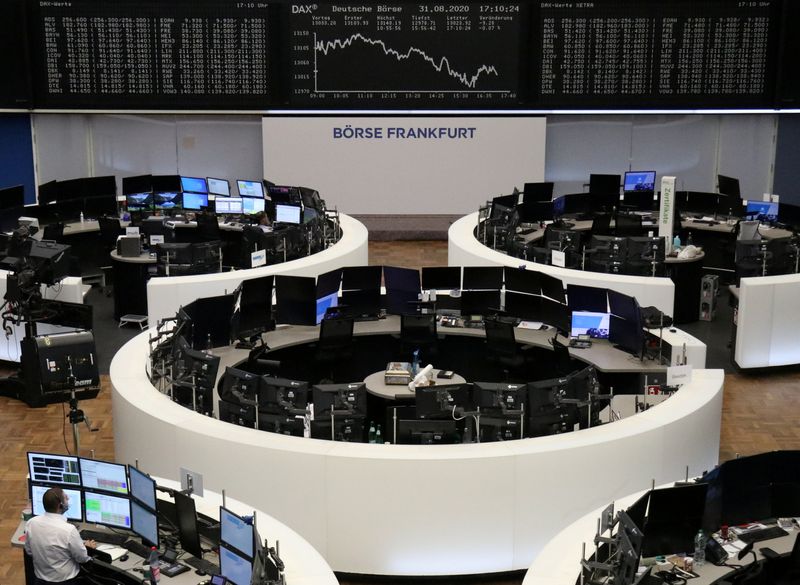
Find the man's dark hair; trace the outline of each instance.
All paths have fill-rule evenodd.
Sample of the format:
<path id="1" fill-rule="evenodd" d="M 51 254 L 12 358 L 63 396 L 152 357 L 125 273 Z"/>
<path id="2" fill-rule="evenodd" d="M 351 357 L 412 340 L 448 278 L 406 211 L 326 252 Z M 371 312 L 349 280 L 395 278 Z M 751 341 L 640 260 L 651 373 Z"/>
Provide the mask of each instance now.
<path id="1" fill-rule="evenodd" d="M 63 500 L 63 489 L 56 487 L 47 490 L 44 494 L 42 500 L 45 511 L 52 513 L 58 513 L 61 504 Z"/>

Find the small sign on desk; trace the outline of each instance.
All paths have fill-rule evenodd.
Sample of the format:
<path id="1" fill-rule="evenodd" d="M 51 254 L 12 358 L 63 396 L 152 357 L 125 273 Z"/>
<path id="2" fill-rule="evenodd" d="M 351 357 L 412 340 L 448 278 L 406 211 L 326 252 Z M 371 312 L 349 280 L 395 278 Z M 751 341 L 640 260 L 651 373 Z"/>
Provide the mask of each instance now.
<path id="1" fill-rule="evenodd" d="M 260 250 L 251 253 L 251 267 L 253 268 L 262 266 L 266 265 L 266 250 Z"/>
<path id="2" fill-rule="evenodd" d="M 552 250 L 551 259 L 551 265 L 559 267 L 566 267 L 566 253 L 562 251 Z"/>
<path id="3" fill-rule="evenodd" d="M 154 234 L 149 236 L 149 242 L 151 246 L 153 246 L 164 243 L 164 235 L 162 234 Z"/>
<path id="4" fill-rule="evenodd" d="M 692 365 L 684 365 L 682 366 L 673 366 L 667 368 L 667 386 L 677 386 L 690 383 L 692 379 Z"/>
<path id="5" fill-rule="evenodd" d="M 135 226 L 129 226 L 125 228 L 126 230 L 126 236 L 139 236 L 140 232 L 139 231 L 139 227 Z"/>

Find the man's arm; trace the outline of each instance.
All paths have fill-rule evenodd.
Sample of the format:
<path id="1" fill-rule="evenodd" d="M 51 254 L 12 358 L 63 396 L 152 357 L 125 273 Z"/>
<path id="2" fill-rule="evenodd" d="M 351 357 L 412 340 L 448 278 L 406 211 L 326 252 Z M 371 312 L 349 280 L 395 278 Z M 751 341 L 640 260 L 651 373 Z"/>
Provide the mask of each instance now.
<path id="1" fill-rule="evenodd" d="M 90 558 L 86 550 L 86 546 L 81 538 L 78 529 L 74 528 L 70 533 L 69 542 L 69 548 L 71 556 L 77 563 L 82 564 L 90 560 Z M 91 545 L 91 541 L 86 541 Z"/>

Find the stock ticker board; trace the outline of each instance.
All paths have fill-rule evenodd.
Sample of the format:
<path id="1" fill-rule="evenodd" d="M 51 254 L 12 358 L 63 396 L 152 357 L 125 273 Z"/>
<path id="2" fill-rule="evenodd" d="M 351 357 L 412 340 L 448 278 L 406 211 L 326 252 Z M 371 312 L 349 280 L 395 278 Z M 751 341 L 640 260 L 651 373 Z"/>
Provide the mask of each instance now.
<path id="1" fill-rule="evenodd" d="M 290 104 L 304 106 L 368 105 L 389 107 L 393 105 L 455 107 L 462 105 L 487 106 L 514 104 L 519 100 L 523 7 L 520 3 L 364 3 L 323 3 L 304 5 L 292 5 L 290 19 Z"/>

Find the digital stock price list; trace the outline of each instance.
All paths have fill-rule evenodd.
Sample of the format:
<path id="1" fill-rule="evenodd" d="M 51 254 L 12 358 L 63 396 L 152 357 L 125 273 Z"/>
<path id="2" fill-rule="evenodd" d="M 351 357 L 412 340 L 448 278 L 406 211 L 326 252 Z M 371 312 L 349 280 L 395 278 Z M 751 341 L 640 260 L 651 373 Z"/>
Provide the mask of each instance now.
<path id="1" fill-rule="evenodd" d="M 467 105 L 486 106 L 515 104 L 519 98 L 522 19 L 524 10 L 520 3 L 461 4 L 402 3 L 364 3 L 292 5 L 290 17 L 290 100 L 293 104 L 322 107 L 353 105 L 393 107 L 400 105 L 442 107 Z"/>

